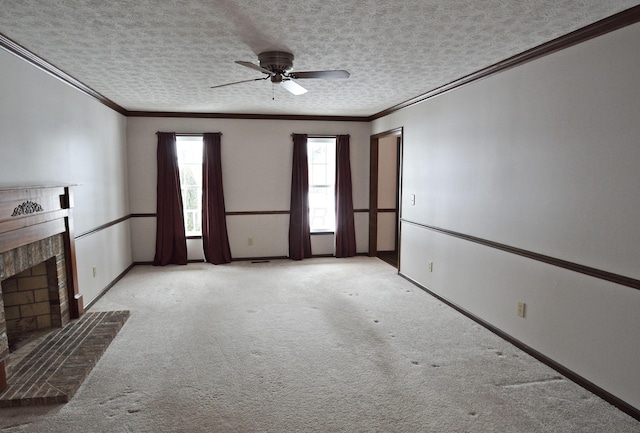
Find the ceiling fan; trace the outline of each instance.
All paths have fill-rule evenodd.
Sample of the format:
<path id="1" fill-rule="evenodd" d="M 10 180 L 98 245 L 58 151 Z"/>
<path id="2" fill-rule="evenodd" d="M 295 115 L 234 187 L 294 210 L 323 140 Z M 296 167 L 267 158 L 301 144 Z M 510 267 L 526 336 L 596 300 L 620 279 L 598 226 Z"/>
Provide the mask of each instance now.
<path id="1" fill-rule="evenodd" d="M 294 57 L 291 53 L 279 51 L 269 51 L 258 54 L 259 65 L 245 61 L 236 61 L 235 63 L 258 71 L 266 75 L 265 77 L 234 82 L 210 87 L 213 88 L 218 88 L 247 82 L 265 80 L 270 78 L 272 83 L 279 84 L 294 95 L 306 94 L 307 90 L 299 84 L 293 79 L 326 79 L 347 78 L 350 76 L 349 72 L 342 70 L 311 71 L 297 72 L 290 72 L 293 65 L 293 61 Z"/>

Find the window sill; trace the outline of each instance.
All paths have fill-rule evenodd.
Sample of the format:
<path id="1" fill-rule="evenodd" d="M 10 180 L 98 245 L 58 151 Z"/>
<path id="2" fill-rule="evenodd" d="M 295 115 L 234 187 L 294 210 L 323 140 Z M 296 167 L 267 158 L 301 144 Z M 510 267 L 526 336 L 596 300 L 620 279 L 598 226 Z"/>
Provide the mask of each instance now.
<path id="1" fill-rule="evenodd" d="M 313 231 L 315 232 L 310 232 L 310 235 L 314 236 L 319 235 L 333 235 L 335 234 L 334 231 Z"/>

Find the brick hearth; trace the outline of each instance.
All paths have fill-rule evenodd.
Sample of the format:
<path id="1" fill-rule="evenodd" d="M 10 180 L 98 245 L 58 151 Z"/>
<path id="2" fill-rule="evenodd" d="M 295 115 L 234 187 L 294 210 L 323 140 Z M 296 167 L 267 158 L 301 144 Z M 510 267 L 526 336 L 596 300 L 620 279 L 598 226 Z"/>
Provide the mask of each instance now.
<path id="1" fill-rule="evenodd" d="M 50 334 L 20 362 L 8 381 L 8 387 L 0 396 L 0 407 L 26 406 L 65 403 L 73 396 L 130 315 L 128 311 L 112 311 L 110 312 L 87 313 L 81 319 L 73 321 L 65 327 Z"/>

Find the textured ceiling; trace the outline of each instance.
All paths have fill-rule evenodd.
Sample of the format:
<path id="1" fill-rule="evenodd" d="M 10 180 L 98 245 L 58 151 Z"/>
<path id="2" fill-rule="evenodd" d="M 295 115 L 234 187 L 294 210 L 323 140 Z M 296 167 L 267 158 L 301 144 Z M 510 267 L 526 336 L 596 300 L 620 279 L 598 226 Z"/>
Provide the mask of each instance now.
<path id="1" fill-rule="evenodd" d="M 304 0 L 146 0 L 124 1 L 96 0 L 0 0 L 0 32 L 128 111 L 148 111 L 369 116 L 519 53 L 636 5 L 640 2 L 627 0 L 333 0 L 308 1 Z M 215 89 L 209 87 L 230 82 L 262 77 L 260 73 L 234 63 L 236 59 L 257 63 L 257 53 L 273 49 L 291 51 L 295 56 L 293 71 L 344 69 L 352 74 L 348 80 L 299 80 L 310 92 L 295 97 L 266 80 Z"/>

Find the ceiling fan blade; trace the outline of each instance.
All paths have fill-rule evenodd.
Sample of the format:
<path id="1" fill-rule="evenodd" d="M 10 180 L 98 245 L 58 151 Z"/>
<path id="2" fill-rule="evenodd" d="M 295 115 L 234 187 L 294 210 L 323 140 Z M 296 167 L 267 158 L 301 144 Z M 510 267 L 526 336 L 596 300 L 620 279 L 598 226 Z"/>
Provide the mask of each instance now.
<path id="1" fill-rule="evenodd" d="M 258 81 L 264 80 L 270 77 L 265 77 L 263 78 L 252 79 L 235 82 L 229 83 L 210 87 L 211 89 L 229 86 L 232 85 L 239 84 L 247 82 Z"/>
<path id="2" fill-rule="evenodd" d="M 289 73 L 289 76 L 296 79 L 304 79 L 313 78 L 328 79 L 345 78 L 349 78 L 350 73 L 344 70 L 329 70 L 327 71 L 313 71 L 293 72 Z"/>
<path id="3" fill-rule="evenodd" d="M 291 79 L 286 79 L 281 82 L 282 87 L 283 87 L 288 91 L 294 95 L 299 95 L 303 94 L 307 92 L 307 89 L 306 89 Z"/>
<path id="4" fill-rule="evenodd" d="M 260 66 L 250 62 L 244 61 L 235 61 L 235 63 L 239 64 L 246 67 L 250 68 L 269 75 L 271 76 L 275 74 L 274 73 Z"/>

